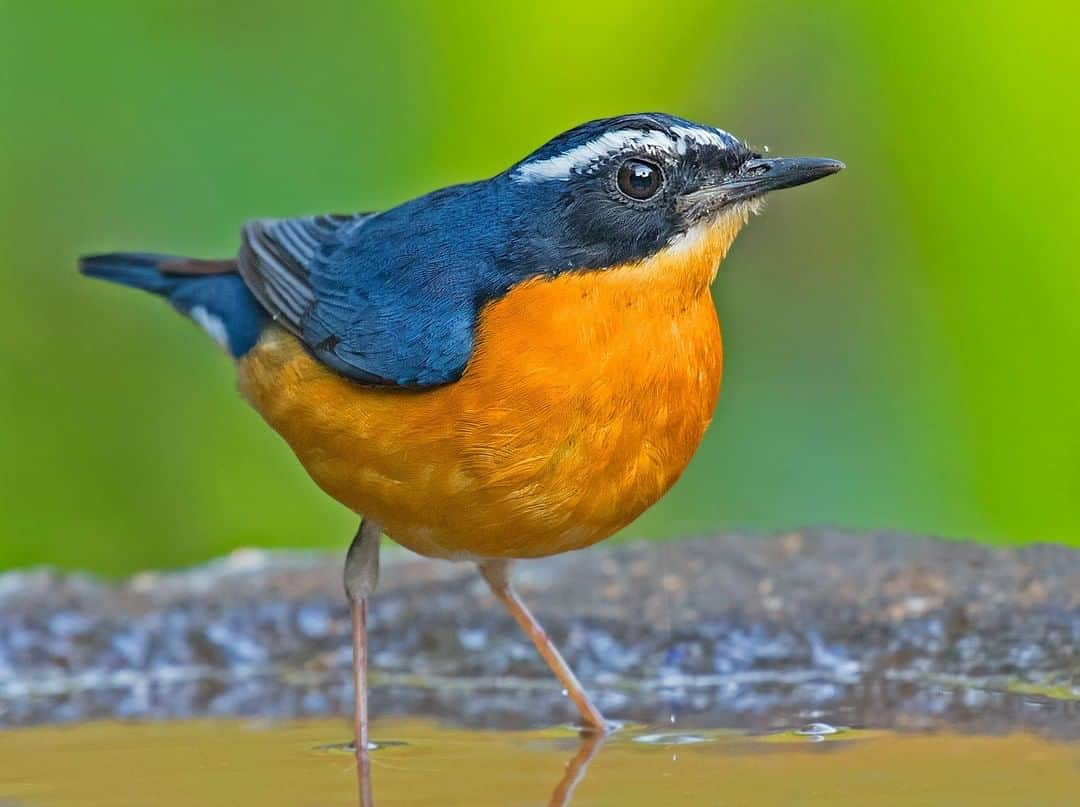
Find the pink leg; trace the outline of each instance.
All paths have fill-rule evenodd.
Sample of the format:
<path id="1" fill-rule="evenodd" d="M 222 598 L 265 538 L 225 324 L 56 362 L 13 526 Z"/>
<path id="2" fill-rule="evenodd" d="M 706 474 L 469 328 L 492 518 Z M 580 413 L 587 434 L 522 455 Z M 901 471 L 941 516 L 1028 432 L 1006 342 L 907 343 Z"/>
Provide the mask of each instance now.
<path id="1" fill-rule="evenodd" d="M 368 645 L 367 640 L 367 601 L 376 588 L 379 568 L 378 558 L 382 527 L 374 520 L 364 519 L 347 553 L 344 575 L 346 593 L 349 599 L 352 622 L 355 752 L 357 768 L 360 807 L 373 807 L 369 752 L 369 722 L 367 682 Z"/>
<path id="2" fill-rule="evenodd" d="M 369 722 L 367 688 L 367 654 L 366 603 L 364 599 L 350 601 L 352 621 L 354 700 L 355 755 L 356 756 L 360 807 L 372 807 L 373 801 L 370 774 L 369 743 Z"/>
<path id="3" fill-rule="evenodd" d="M 509 572 L 511 561 L 493 560 L 478 563 L 479 571 L 489 585 L 496 598 L 500 600 L 530 639 L 578 709 L 586 729 L 606 734 L 607 725 L 598 709 L 591 701 L 575 675 L 560 654 L 544 630 L 514 589 L 510 581 Z"/>

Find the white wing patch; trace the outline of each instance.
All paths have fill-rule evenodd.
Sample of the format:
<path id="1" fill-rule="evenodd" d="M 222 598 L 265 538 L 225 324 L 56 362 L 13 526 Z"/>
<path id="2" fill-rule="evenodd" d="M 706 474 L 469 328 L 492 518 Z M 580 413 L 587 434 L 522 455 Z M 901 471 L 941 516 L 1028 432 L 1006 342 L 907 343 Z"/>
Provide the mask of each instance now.
<path id="1" fill-rule="evenodd" d="M 221 348 L 228 349 L 228 334 L 223 320 L 209 311 L 206 307 L 199 305 L 192 308 L 188 314 Z"/>
<path id="2" fill-rule="evenodd" d="M 673 158 L 686 154 L 688 142 L 709 145 L 724 149 L 728 148 L 736 139 L 722 131 L 684 126 L 676 126 L 671 129 L 672 135 L 656 130 L 629 129 L 607 132 L 581 145 L 572 148 L 558 155 L 524 163 L 515 169 L 512 175 L 514 180 L 520 182 L 533 182 L 553 180 L 566 181 L 573 175 L 587 172 L 590 168 L 618 153 L 636 149 L 652 150 L 665 153 Z"/>

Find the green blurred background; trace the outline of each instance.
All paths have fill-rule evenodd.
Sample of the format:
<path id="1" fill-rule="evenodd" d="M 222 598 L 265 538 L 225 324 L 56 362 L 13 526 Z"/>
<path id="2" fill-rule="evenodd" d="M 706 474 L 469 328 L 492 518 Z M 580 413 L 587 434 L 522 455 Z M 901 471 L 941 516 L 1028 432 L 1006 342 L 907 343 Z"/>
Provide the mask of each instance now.
<path id="1" fill-rule="evenodd" d="M 1080 545 L 1080 289 L 1076 147 L 1080 109 L 1075 13 L 1066 3 L 972 4 L 545 2 L 538 4 L 260 4 L 109 2 L 45 5 L 2 0 L 0 15 L 0 567 L 46 562 L 113 573 L 193 562 L 241 545 L 345 547 L 356 519 L 316 490 L 282 443 L 237 399 L 230 365 L 194 327 L 148 296 L 84 280 L 73 269 L 79 252 L 125 249 L 229 256 L 245 218 L 383 208 L 438 186 L 494 174 L 552 135 L 583 120 L 627 111 L 662 110 L 722 126 L 774 152 L 840 157 L 850 169 L 835 179 L 777 196 L 737 243 L 715 286 L 726 334 L 726 379 L 716 420 L 698 457 L 672 494 L 626 531 L 626 535 L 668 536 L 731 528 L 775 529 L 808 524 L 900 529 L 1006 543 L 1053 540 Z"/>

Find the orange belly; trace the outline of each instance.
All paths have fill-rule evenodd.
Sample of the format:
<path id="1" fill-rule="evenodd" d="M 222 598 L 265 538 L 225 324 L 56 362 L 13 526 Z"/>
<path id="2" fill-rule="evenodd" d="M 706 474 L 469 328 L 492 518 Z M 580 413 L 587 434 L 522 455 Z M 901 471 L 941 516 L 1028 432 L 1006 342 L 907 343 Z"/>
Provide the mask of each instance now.
<path id="1" fill-rule="evenodd" d="M 596 272 L 573 273 L 523 283 L 482 311 L 474 354 L 460 381 L 425 391 L 387 390 L 356 385 L 323 367 L 288 333 L 273 327 L 239 364 L 241 390 L 269 424 L 285 438 L 314 480 L 330 495 L 357 512 L 381 521 L 391 538 L 420 554 L 450 558 L 535 557 L 581 548 L 611 535 L 657 501 L 679 477 L 702 439 L 718 395 L 722 362 L 720 331 L 708 284 L 733 234 L 710 232 L 697 241 L 642 263 Z"/>

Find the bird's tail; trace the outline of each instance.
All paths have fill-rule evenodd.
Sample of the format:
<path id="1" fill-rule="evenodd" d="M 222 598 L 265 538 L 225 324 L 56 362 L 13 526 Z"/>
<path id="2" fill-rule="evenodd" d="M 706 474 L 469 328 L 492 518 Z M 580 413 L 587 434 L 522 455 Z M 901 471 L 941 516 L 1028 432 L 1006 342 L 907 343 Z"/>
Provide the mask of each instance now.
<path id="1" fill-rule="evenodd" d="M 211 261 L 148 253 L 113 253 L 81 257 L 79 265 L 80 271 L 85 275 L 144 290 L 165 298 L 181 313 L 195 321 L 217 342 L 235 356 L 241 356 L 253 347 L 268 318 L 237 272 L 234 260 Z"/>

